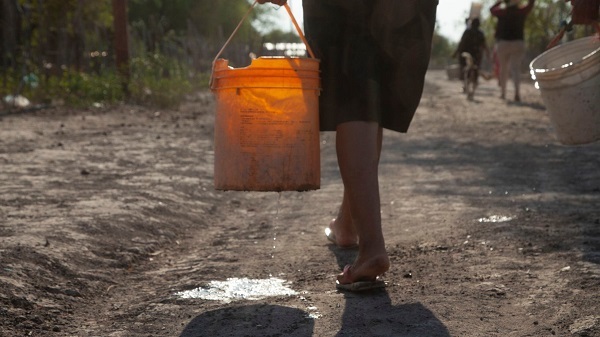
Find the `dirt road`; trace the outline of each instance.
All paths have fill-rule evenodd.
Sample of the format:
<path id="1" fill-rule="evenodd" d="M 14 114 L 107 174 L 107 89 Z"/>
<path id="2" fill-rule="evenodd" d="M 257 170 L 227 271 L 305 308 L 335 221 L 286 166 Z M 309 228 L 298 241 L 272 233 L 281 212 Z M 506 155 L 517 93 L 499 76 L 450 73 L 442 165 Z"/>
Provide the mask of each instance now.
<path id="1" fill-rule="evenodd" d="M 319 191 L 274 193 L 217 192 L 212 187 L 212 142 L 213 100 L 210 93 L 199 93 L 185 102 L 178 111 L 160 111 L 131 106 L 77 110 L 57 108 L 0 115 L 0 336 L 109 336 L 114 337 L 181 336 L 600 336 L 600 143 L 574 147 L 558 144 L 540 96 L 530 83 L 525 85 L 522 104 L 501 100 L 495 82 L 484 82 L 471 103 L 460 92 L 459 83 L 448 81 L 444 72 L 430 71 L 422 103 L 408 134 L 385 133 L 381 171 L 382 217 L 392 268 L 385 276 L 387 290 L 364 294 L 348 294 L 335 291 L 334 277 L 356 252 L 334 249 L 326 241 L 322 231 L 336 213 L 341 191 L 331 132 L 322 134 L 322 185 Z M 259 281 L 273 296 L 250 298 Z M 218 291 L 229 279 L 239 287 L 230 292 Z"/>

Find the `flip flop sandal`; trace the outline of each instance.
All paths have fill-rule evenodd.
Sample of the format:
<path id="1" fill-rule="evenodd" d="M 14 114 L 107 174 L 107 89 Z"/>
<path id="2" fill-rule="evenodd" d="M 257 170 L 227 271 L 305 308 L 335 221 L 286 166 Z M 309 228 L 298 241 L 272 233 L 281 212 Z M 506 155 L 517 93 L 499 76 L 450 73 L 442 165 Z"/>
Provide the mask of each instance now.
<path id="1" fill-rule="evenodd" d="M 383 288 L 386 286 L 384 281 L 377 278 L 375 280 L 369 281 L 356 281 L 351 283 L 343 284 L 336 280 L 336 289 L 341 290 L 355 292 L 365 291 L 370 290 Z M 347 265 L 344 269 L 343 274 L 349 276 L 350 272 L 351 265 Z"/>
<path id="2" fill-rule="evenodd" d="M 366 291 L 369 290 L 385 288 L 385 282 L 381 280 L 376 280 L 374 281 L 358 281 L 353 283 L 347 284 L 340 284 L 339 281 L 336 281 L 336 288 L 339 290 L 354 292 Z"/>
<path id="3" fill-rule="evenodd" d="M 336 236 L 330 228 L 326 228 L 325 231 L 325 233 L 327 240 L 336 245 L 338 248 L 343 249 L 354 249 L 358 248 L 358 244 L 356 243 L 348 245 L 343 245 L 345 246 L 339 245 L 337 243 Z"/>

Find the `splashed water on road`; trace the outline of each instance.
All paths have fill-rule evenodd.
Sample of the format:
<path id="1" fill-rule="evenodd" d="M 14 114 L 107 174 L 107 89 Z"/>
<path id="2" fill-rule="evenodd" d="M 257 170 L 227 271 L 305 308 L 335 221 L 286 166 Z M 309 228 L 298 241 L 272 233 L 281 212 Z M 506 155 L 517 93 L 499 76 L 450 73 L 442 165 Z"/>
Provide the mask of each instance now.
<path id="1" fill-rule="evenodd" d="M 513 218 L 509 216 L 491 215 L 493 216 L 491 216 L 484 218 L 480 218 L 479 217 L 478 222 L 485 223 L 494 223 L 507 222 L 513 220 Z"/>
<path id="2" fill-rule="evenodd" d="M 289 282 L 278 278 L 260 279 L 236 278 L 229 278 L 225 281 L 212 281 L 206 286 L 180 292 L 174 294 L 180 298 L 189 299 L 200 299 L 229 302 L 239 300 L 257 300 L 265 297 L 280 296 L 288 296 L 297 294 L 295 291 L 287 286 Z"/>

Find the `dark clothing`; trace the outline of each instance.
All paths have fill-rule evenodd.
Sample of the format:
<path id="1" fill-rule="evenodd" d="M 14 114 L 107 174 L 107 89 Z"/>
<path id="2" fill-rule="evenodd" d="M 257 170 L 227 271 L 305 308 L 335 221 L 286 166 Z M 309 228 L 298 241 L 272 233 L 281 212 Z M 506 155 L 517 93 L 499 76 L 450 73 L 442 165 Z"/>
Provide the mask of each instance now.
<path id="1" fill-rule="evenodd" d="M 334 131 L 339 124 L 350 121 L 372 121 L 387 129 L 403 132 L 407 131 L 422 95 L 425 74 L 429 61 L 438 0 L 303 0 L 304 22 L 307 38 L 316 55 L 321 61 L 322 91 L 320 98 L 320 127 L 322 131 Z"/>
<path id="2" fill-rule="evenodd" d="M 534 6 L 535 0 L 529 0 L 528 4 L 524 7 L 520 7 L 516 5 L 505 7 L 507 8 L 501 8 L 499 3 L 492 6 L 490 10 L 492 15 L 498 18 L 495 35 L 496 40 L 514 41 L 515 40 L 524 40 L 524 27 L 526 18 Z"/>
<path id="3" fill-rule="evenodd" d="M 600 18 L 600 0 L 566 0 L 567 2 L 571 1 L 572 7 L 572 24 L 593 24 L 597 23 Z"/>
<path id="4" fill-rule="evenodd" d="M 467 60 L 461 53 L 466 52 L 472 56 L 475 68 L 471 70 L 474 79 L 476 83 L 478 82 L 479 72 L 479 68 L 481 64 L 483 56 L 483 52 L 486 48 L 486 42 L 484 34 L 479 28 L 471 27 L 464 31 L 456 51 L 456 55 L 458 55 L 460 68 L 459 79 L 464 81 L 465 72 L 465 68 L 467 65 Z"/>
<path id="5" fill-rule="evenodd" d="M 457 54 L 462 61 L 464 59 L 460 56 L 462 52 L 468 52 L 473 58 L 476 65 L 480 66 L 483 56 L 483 52 L 486 48 L 486 42 L 484 33 L 480 29 L 476 28 L 468 28 L 463 34 L 460 41 L 457 50 Z"/>

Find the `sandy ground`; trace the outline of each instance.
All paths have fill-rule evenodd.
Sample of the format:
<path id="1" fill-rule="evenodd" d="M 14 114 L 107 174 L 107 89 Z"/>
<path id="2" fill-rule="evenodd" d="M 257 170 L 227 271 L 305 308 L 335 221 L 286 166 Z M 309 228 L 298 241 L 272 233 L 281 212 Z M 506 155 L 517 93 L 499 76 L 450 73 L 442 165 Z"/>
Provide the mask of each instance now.
<path id="1" fill-rule="evenodd" d="M 443 71 L 430 71 L 422 103 L 408 134 L 385 133 L 381 171 L 382 215 L 392 269 L 384 275 L 386 290 L 362 294 L 336 292 L 334 277 L 357 252 L 339 250 L 327 243 L 322 231 L 336 213 L 341 191 L 332 133 L 322 133 L 322 189 L 310 192 L 215 192 L 212 183 L 213 97 L 207 92 L 192 96 L 176 111 L 159 111 L 129 105 L 83 110 L 59 108 L 0 114 L 0 336 L 181 336 L 600 336 L 600 143 L 572 147 L 558 143 L 539 94 L 530 82 L 524 85 L 521 104 L 501 100 L 495 82 L 483 82 L 471 102 L 460 93 L 460 83 L 449 81 Z M 183 298 L 176 293 L 200 287 L 207 291 L 212 283 L 230 278 L 279 279 L 294 293 L 250 299 L 213 300 Z"/>

